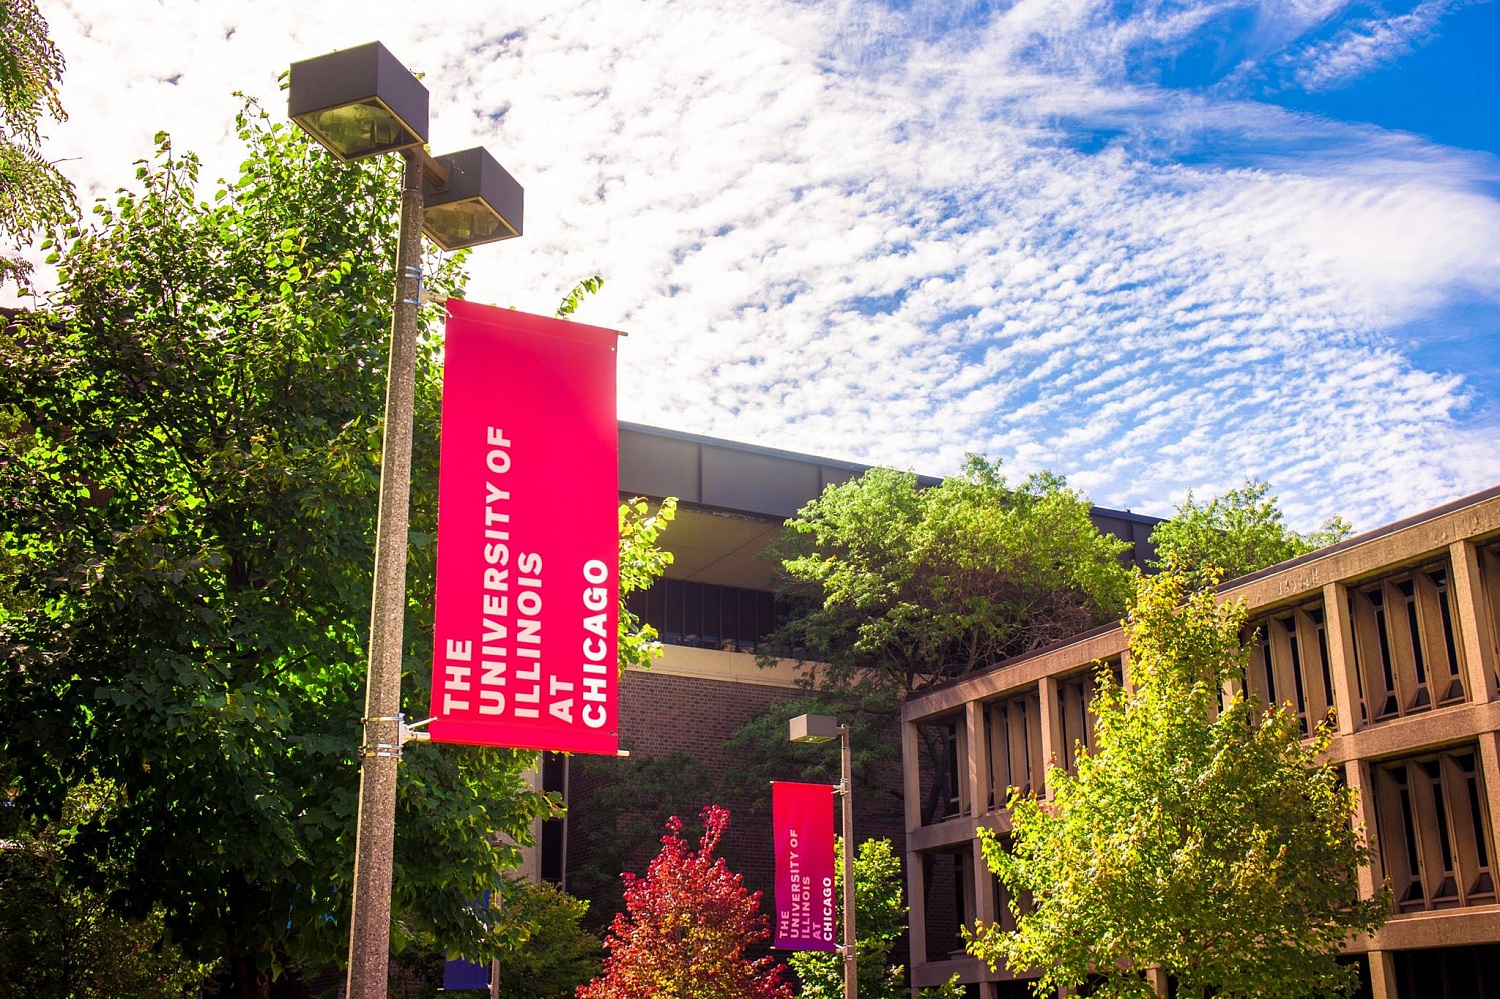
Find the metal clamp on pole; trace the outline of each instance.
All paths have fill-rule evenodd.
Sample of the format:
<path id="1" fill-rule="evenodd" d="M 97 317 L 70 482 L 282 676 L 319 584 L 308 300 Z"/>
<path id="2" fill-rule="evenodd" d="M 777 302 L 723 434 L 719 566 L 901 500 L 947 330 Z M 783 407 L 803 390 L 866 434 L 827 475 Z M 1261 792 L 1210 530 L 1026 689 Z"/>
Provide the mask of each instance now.
<path id="1" fill-rule="evenodd" d="M 370 724 L 387 724 L 396 723 L 399 731 L 402 722 L 401 715 L 395 716 L 374 716 L 362 718 L 360 723 L 366 727 L 366 735 L 358 751 L 358 755 L 363 759 L 378 758 L 394 758 L 399 760 L 401 753 L 401 742 L 393 743 L 381 740 L 378 735 L 372 735 L 369 728 Z"/>
<path id="2" fill-rule="evenodd" d="M 421 306 L 423 297 L 423 270 L 420 264 L 403 266 L 399 276 L 407 282 L 414 282 L 415 288 L 415 296 L 400 299 L 402 304 L 413 306 Z"/>

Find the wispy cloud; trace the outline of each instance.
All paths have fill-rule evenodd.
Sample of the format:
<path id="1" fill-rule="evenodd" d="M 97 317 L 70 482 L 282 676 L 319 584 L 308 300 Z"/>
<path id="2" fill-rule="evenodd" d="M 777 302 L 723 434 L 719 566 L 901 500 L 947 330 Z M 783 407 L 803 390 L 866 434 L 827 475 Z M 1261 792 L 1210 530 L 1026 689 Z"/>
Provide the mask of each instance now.
<path id="1" fill-rule="evenodd" d="M 1292 69 L 1292 78 L 1298 86 L 1310 91 L 1330 90 L 1343 86 L 1375 69 L 1388 65 L 1406 55 L 1433 35 L 1443 17 L 1454 9 L 1464 5 L 1464 0 L 1424 0 L 1411 11 L 1394 16 L 1362 19 L 1345 25 L 1330 38 L 1312 43 L 1287 55 L 1284 62 Z"/>
<path id="2" fill-rule="evenodd" d="M 437 151 L 486 143 L 527 187 L 527 237 L 474 255 L 472 297 L 547 312 L 577 277 L 599 271 L 609 282 L 579 318 L 633 331 L 622 352 L 622 418 L 774 445 L 944 473 L 972 450 L 998 455 L 1020 471 L 1050 466 L 1106 504 L 1163 513 L 1190 488 L 1206 495 L 1257 474 L 1279 486 L 1296 525 L 1310 528 L 1337 510 L 1367 525 L 1500 481 L 1484 384 L 1418 366 L 1393 330 L 1439 316 L 1452 298 L 1500 300 L 1500 205 L 1495 162 L 1370 128 L 1326 122 L 1220 91 L 1174 92 L 1134 72 L 1144 53 L 1177 53 L 1242 5 L 1144 3 L 1122 18 L 1114 5 L 1078 0 L 1025 0 L 998 10 L 979 4 L 794 3 L 777 0 L 510 3 L 415 16 L 404 6 L 267 2 L 242 19 L 215 5 L 174 0 L 143 8 L 77 0 L 52 18 L 71 63 L 64 96 L 73 117 L 53 153 L 84 155 L 77 174 L 86 190 L 111 191 L 160 127 L 209 155 L 209 176 L 235 169 L 227 128 L 236 86 L 274 97 L 274 74 L 290 60 L 381 36 L 432 88 Z M 1344 15 L 1342 4 L 1309 2 L 1287 8 L 1295 39 Z"/>

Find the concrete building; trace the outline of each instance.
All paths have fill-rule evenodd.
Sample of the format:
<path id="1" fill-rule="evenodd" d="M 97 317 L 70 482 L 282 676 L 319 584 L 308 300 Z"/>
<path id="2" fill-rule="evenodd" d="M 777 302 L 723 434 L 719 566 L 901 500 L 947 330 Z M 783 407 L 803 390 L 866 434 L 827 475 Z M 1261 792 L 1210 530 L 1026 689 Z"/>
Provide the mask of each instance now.
<path id="1" fill-rule="evenodd" d="M 828 485 L 856 478 L 869 466 L 621 422 L 619 468 L 621 497 L 679 498 L 678 514 L 661 542 L 676 557 L 662 582 L 636 599 L 634 609 L 658 629 L 667 648 L 649 672 L 632 670 L 623 679 L 620 698 L 620 746 L 632 754 L 630 761 L 582 760 L 549 755 L 542 777 L 544 786 L 563 793 L 571 808 L 568 819 L 545 824 L 531 868 L 535 875 L 575 888 L 574 876 L 590 862 L 585 852 L 600 819 L 591 807 L 602 782 L 628 778 L 632 762 L 682 753 L 716 773 L 734 763 L 724 744 L 736 730 L 774 705 L 801 696 L 792 662 L 768 669 L 757 666 L 755 647 L 776 626 L 780 612 L 771 588 L 771 565 L 762 555 L 792 515 Z M 769 815 L 726 800 L 734 816 L 725 847 L 752 890 L 770 890 L 772 874 Z M 1097 507 L 1091 516 L 1099 528 L 1133 544 L 1132 558 L 1140 564 L 1150 555 L 1146 539 L 1156 519 Z M 904 829 L 898 813 L 885 821 L 862 811 L 856 815 L 856 837 L 889 836 L 899 852 Z M 654 838 L 642 843 L 645 859 L 656 852 Z M 929 486 L 940 480 L 922 476 Z"/>
<path id="2" fill-rule="evenodd" d="M 1500 808 L 1500 651 L 1500 487 L 1223 584 L 1220 597 L 1246 601 L 1250 629 L 1259 629 L 1246 678 L 1251 693 L 1267 702 L 1291 702 L 1307 727 L 1334 710 L 1337 729 L 1330 756 L 1359 794 L 1358 820 L 1373 837 L 1375 860 L 1358 874 L 1366 896 L 1388 878 L 1394 894 L 1392 918 L 1377 933 L 1352 941 L 1346 952 L 1365 969 L 1367 993 L 1378 999 L 1458 999 L 1500 995 L 1500 916 L 1492 861 L 1497 847 L 1492 819 Z M 1030 994 L 1007 970 L 992 971 L 962 953 L 959 925 L 1010 919 L 1002 893 L 980 857 L 976 829 L 1008 830 L 1007 787 L 1045 789 L 1046 763 L 1069 767 L 1090 736 L 1089 694 L 1096 662 L 1110 663 L 1128 682 L 1130 669 L 1123 631 L 1112 625 L 922 692 L 905 704 L 902 721 L 913 984 L 938 984 L 957 972 L 982 999 Z M 951 778 L 937 814 L 921 815 L 919 791 L 931 787 L 916 746 L 935 732 L 949 746 Z"/>

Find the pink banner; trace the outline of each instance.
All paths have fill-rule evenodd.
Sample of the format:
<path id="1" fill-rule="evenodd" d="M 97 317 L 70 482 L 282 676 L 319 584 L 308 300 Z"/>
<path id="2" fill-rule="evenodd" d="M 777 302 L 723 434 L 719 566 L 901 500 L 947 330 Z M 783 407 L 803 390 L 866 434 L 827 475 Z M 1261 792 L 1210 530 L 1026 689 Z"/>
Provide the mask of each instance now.
<path id="1" fill-rule="evenodd" d="M 613 755 L 617 752 L 618 446 L 616 411 L 616 332 L 603 329 L 450 299 L 446 327 L 440 468 L 431 736 L 435 741 Z"/>
<path id="2" fill-rule="evenodd" d="M 836 947 L 833 786 L 773 781 L 773 830 L 776 854 L 775 898 L 776 906 L 774 947 L 793 950 L 834 951 Z"/>

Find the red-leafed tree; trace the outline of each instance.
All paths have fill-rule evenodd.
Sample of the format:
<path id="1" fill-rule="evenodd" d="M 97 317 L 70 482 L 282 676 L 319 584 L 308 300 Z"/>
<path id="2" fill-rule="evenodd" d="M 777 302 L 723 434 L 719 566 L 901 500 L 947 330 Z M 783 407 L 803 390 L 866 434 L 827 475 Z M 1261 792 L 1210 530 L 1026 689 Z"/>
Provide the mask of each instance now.
<path id="1" fill-rule="evenodd" d="M 760 893 L 750 893 L 722 859 L 712 856 L 729 822 L 729 811 L 713 804 L 702 811 L 704 832 L 696 851 L 681 837 L 682 823 L 675 815 L 667 823 L 662 849 L 643 878 L 624 873 L 626 912 L 616 915 L 604 945 L 608 951 L 602 976 L 579 988 L 578 999 L 791 999 L 792 991 L 780 978 L 785 969 L 770 958 L 749 959 L 745 949 L 769 936 L 768 919 L 759 911 Z"/>

